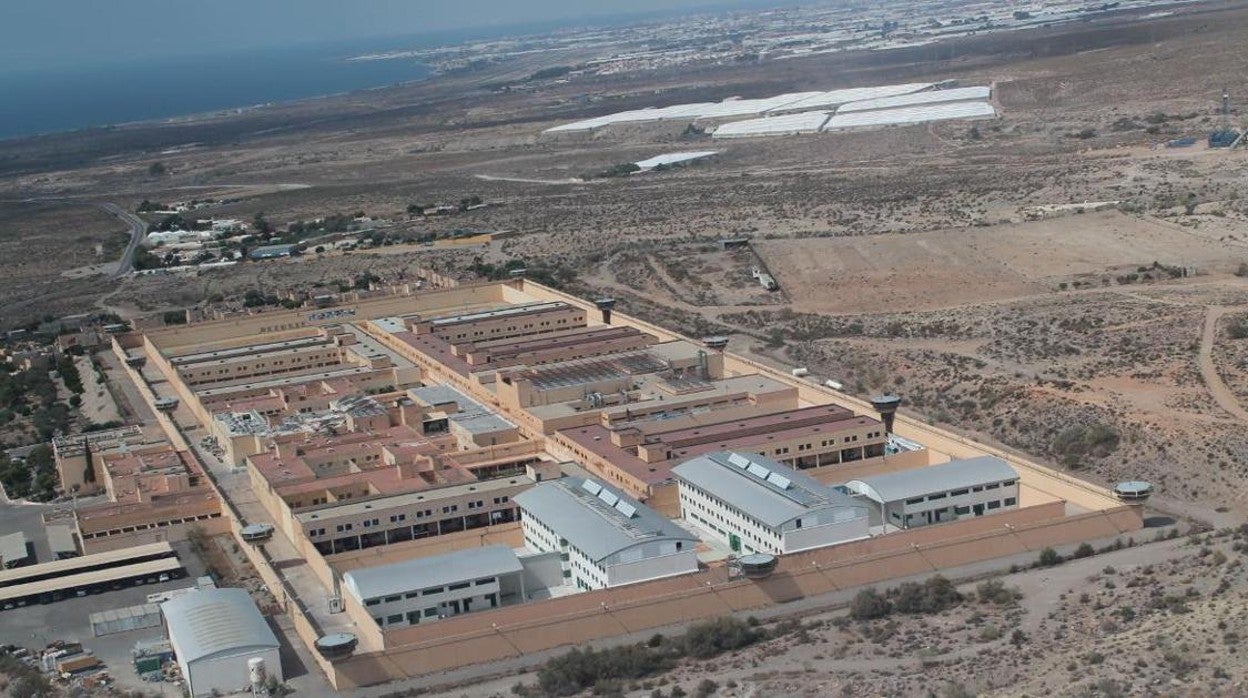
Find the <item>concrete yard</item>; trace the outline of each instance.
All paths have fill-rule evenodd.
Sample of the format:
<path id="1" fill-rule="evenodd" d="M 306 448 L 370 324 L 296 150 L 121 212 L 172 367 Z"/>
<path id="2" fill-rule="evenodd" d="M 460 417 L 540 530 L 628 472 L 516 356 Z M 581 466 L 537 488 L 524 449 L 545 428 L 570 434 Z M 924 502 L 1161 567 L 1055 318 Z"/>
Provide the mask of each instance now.
<path id="1" fill-rule="evenodd" d="M 159 691 L 161 695 L 180 696 L 182 691 L 174 686 L 143 682 L 135 673 L 131 651 L 137 641 L 163 637 L 163 631 L 160 627 L 140 629 L 97 638 L 93 636 L 90 621 L 91 614 L 146 603 L 148 595 L 193 586 L 197 577 L 205 573 L 204 566 L 186 543 L 175 543 L 174 547 L 187 572 L 187 577 L 156 584 L 146 584 L 84 597 L 72 598 L 45 605 L 34 605 L 0 612 L 0 644 L 12 644 L 36 650 L 55 640 L 77 641 L 106 664 L 109 672 L 121 686 L 138 690 Z"/>

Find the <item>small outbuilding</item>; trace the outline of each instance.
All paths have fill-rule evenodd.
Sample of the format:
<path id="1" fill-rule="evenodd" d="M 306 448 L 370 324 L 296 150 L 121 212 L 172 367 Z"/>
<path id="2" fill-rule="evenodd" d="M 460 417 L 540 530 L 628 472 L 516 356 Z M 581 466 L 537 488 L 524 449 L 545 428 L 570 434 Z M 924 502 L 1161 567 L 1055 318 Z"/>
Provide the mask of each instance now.
<path id="1" fill-rule="evenodd" d="M 253 659 L 260 659 L 265 675 L 283 681 L 279 641 L 246 590 L 238 588 L 203 589 L 163 602 L 160 607 L 170 642 L 187 685 L 187 691 L 193 698 L 248 690 L 251 685 L 250 670 Z"/>

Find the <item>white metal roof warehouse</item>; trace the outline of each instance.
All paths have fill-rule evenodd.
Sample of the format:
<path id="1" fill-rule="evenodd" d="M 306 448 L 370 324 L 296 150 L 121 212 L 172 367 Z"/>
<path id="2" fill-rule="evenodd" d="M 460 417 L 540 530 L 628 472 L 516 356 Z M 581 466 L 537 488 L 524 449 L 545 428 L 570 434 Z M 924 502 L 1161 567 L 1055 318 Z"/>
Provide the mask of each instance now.
<path id="1" fill-rule="evenodd" d="M 232 693 L 250 686 L 248 663 L 253 658 L 262 658 L 267 675 L 282 681 L 283 676 L 279 653 L 280 643 L 245 589 L 223 588 L 203 590 L 185 594 L 161 604 L 170 641 L 191 695 L 196 697 L 221 693 Z"/>
<path id="2" fill-rule="evenodd" d="M 756 453 L 720 452 L 696 457 L 676 466 L 672 471 L 679 483 L 682 516 L 723 539 L 734 552 L 788 553 L 866 537 L 869 533 L 870 515 L 865 503 L 802 473 Z"/>
<path id="3" fill-rule="evenodd" d="M 368 600 L 480 578 L 520 573 L 523 568 L 515 553 L 507 546 L 487 546 L 456 551 L 440 555 L 411 559 L 384 565 L 355 569 L 343 575 L 343 586 L 362 604 Z"/>
<path id="4" fill-rule="evenodd" d="M 980 456 L 971 458 L 852 480 L 846 485 L 878 502 L 894 502 L 948 490 L 957 490 L 997 482 L 1015 482 L 1019 476 L 1012 466 L 1002 459 L 994 456 Z"/>
<path id="5" fill-rule="evenodd" d="M 693 572 L 698 569 L 697 537 L 619 490 L 592 479 L 565 477 L 559 480 L 542 483 L 514 498 L 521 508 L 526 546 L 539 553 L 560 552 L 564 583 L 583 589 L 601 589 Z"/>
<path id="6" fill-rule="evenodd" d="M 987 102 L 972 101 L 913 106 L 879 110 L 839 113 L 834 114 L 823 127 L 824 131 L 912 124 L 953 119 L 976 119 L 995 118 L 997 114 L 995 108 Z"/>
<path id="7" fill-rule="evenodd" d="M 991 95 L 991 89 L 986 86 L 975 86 L 971 87 L 956 88 L 922 92 L 911 94 L 856 101 L 842 105 L 837 110 L 837 114 L 931 104 L 976 100 L 987 100 Z"/>
<path id="8" fill-rule="evenodd" d="M 1019 497 L 1018 473 L 1005 461 L 992 455 L 973 458 L 851 480 L 845 484 L 846 488 L 872 500 L 880 506 L 881 517 L 892 526 L 907 528 L 970 518 L 1017 508 Z"/>
<path id="9" fill-rule="evenodd" d="M 591 560 L 599 561 L 633 547 L 662 540 L 697 541 L 694 536 L 650 508 L 637 502 L 617 489 L 593 480 L 566 477 L 559 480 L 543 483 L 515 497 L 525 516 L 536 517 L 585 553 Z"/>
<path id="10" fill-rule="evenodd" d="M 768 117 L 732 122 L 720 126 L 711 134 L 715 139 L 767 136 L 789 135 L 818 132 L 829 118 L 829 111 L 810 111 L 799 113 Z"/>

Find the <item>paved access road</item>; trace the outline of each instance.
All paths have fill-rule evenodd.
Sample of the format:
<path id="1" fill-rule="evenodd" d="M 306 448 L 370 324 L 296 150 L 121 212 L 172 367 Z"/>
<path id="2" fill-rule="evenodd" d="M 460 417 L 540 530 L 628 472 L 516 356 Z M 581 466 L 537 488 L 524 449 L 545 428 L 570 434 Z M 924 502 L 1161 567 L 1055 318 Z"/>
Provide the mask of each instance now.
<path id="1" fill-rule="evenodd" d="M 135 252 L 146 235 L 147 225 L 141 218 L 124 210 L 115 204 L 105 202 L 96 204 L 97 206 L 126 223 L 131 229 L 131 238 L 117 265 L 117 269 L 113 274 L 114 279 L 120 277 L 131 271 Z"/>

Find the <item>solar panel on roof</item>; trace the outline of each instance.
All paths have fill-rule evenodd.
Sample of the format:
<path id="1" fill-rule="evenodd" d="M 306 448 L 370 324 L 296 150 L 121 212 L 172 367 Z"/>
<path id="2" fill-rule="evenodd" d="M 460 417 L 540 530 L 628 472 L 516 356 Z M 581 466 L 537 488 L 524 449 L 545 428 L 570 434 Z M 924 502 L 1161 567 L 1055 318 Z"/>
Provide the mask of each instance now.
<path id="1" fill-rule="evenodd" d="M 632 505 L 623 501 L 619 501 L 613 506 L 620 512 L 630 519 L 636 515 L 636 508 Z"/>
<path id="2" fill-rule="evenodd" d="M 755 463 L 751 462 L 747 469 L 753 475 L 761 479 L 766 479 L 771 473 L 771 471 Z"/>
<path id="3" fill-rule="evenodd" d="M 790 479 L 773 471 L 767 475 L 767 481 L 783 489 L 788 489 L 791 484 Z"/>
<path id="4" fill-rule="evenodd" d="M 730 463 L 740 468 L 747 468 L 752 462 L 751 460 L 737 453 L 732 453 L 728 459 Z"/>
<path id="5" fill-rule="evenodd" d="M 583 489 L 595 495 L 602 491 L 602 486 L 591 480 L 584 480 L 581 485 Z"/>
<path id="6" fill-rule="evenodd" d="M 613 493 L 603 488 L 597 495 L 599 499 L 611 506 L 614 506 L 620 499 Z"/>

